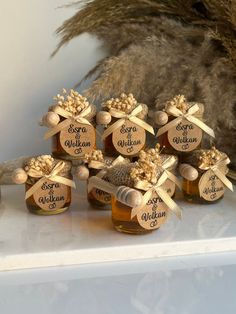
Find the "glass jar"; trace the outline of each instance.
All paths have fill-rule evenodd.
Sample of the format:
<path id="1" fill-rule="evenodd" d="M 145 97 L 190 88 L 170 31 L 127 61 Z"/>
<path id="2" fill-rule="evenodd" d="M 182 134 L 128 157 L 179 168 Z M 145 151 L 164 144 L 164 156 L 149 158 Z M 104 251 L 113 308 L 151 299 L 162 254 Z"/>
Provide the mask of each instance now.
<path id="1" fill-rule="evenodd" d="M 77 122 L 72 123 L 64 130 L 53 135 L 52 140 L 52 155 L 57 158 L 60 158 L 66 160 L 74 160 L 83 159 L 84 155 L 94 149 L 96 149 L 96 124 L 95 113 L 92 118 L 88 119 L 91 125 L 81 124 Z M 60 116 L 60 123 L 66 119 Z"/>
<path id="2" fill-rule="evenodd" d="M 117 194 L 112 194 L 112 219 L 114 226 L 118 231 L 126 233 L 137 234 L 148 233 L 160 227 L 164 223 L 168 216 L 169 209 L 166 204 L 170 198 L 174 198 L 176 184 L 178 184 L 177 179 L 174 174 L 177 166 L 178 160 L 177 156 L 160 154 L 160 147 L 158 144 L 156 147 L 140 152 L 138 161 L 134 163 L 119 164 L 112 167 L 107 171 L 107 181 L 111 183 L 117 190 Z M 164 200 L 158 196 L 155 186 L 160 179 L 162 183 L 161 188 L 169 195 L 164 195 Z M 143 204 L 131 205 L 142 200 L 140 193 L 150 198 Z M 173 201 L 168 204 L 174 204 Z"/>
<path id="3" fill-rule="evenodd" d="M 187 177 L 183 178 L 183 183 L 182 187 L 184 198 L 188 201 L 193 203 L 206 204 L 213 204 L 218 202 L 224 197 L 225 189 L 226 189 L 224 183 L 217 177 L 213 171 L 205 170 L 199 168 L 200 160 L 199 158 L 202 152 L 211 150 L 202 150 L 196 151 L 185 158 L 185 162 L 194 168 L 198 171 L 198 176 L 195 180 L 191 181 Z M 227 175 L 228 170 L 227 166 L 223 164 L 219 169 L 225 177 L 226 173 Z"/>
<path id="4" fill-rule="evenodd" d="M 30 212 L 39 215 L 52 215 L 59 214 L 66 211 L 69 207 L 71 203 L 71 187 L 64 184 L 53 181 L 47 178 L 35 178 L 28 175 L 28 179 L 25 184 L 25 192 L 29 191 L 29 189 L 33 187 L 40 179 L 41 183 L 39 187 L 30 197 L 26 199 L 26 206 Z M 66 161 L 64 168 L 56 175 L 72 180 L 71 167 L 71 162 Z M 55 160 L 55 163 L 59 161 Z"/>
<path id="5" fill-rule="evenodd" d="M 202 142 L 203 131 L 197 126 L 191 122 L 184 118 L 182 121 L 168 131 L 158 136 L 158 142 L 163 148 L 163 152 L 170 154 L 174 154 L 178 155 L 180 159 L 185 154 L 191 151 L 201 148 Z M 204 105 L 197 102 L 199 109 L 193 116 L 197 118 L 202 121 L 203 117 L 204 109 Z M 168 120 L 167 124 L 176 119 L 176 117 L 168 114 Z M 188 102 L 189 108 L 197 103 Z"/>
<path id="6" fill-rule="evenodd" d="M 225 188 L 223 183 L 218 179 L 216 175 L 212 175 L 212 179 L 210 180 L 214 183 L 212 184 L 209 183 L 209 187 L 205 188 L 206 199 L 200 196 L 199 186 L 199 182 L 203 174 L 207 172 L 204 171 L 200 171 L 197 179 L 193 181 L 190 181 L 184 178 L 183 181 L 183 186 L 182 186 L 184 198 L 189 202 L 201 204 L 214 204 L 220 201 L 224 196 Z"/>
<path id="7" fill-rule="evenodd" d="M 137 215 L 132 218 L 131 217 L 132 208 L 122 203 L 112 196 L 112 220 L 113 224 L 117 231 L 126 233 L 135 234 L 144 234 L 152 232 L 154 230 L 159 229 L 162 224 L 168 219 L 169 210 L 167 206 L 159 196 L 154 192 L 151 197 L 143 207 L 143 208 L 138 209 Z M 140 190 L 141 194 L 145 194 L 145 192 Z M 169 193 L 165 187 L 165 190 Z"/>
<path id="8" fill-rule="evenodd" d="M 145 229 L 140 225 L 136 215 L 132 220 L 131 218 L 131 214 L 132 208 L 116 200 L 116 199 L 113 195 L 111 199 L 112 211 L 112 221 L 114 226 L 117 231 L 126 233 L 135 234 L 144 234 L 152 232 L 154 230 L 149 230 Z"/>
<path id="9" fill-rule="evenodd" d="M 106 136 L 104 140 L 104 151 L 107 156 L 116 157 L 120 155 L 131 158 L 137 157 L 139 151 L 145 147 L 146 143 L 146 131 L 144 127 L 143 129 L 142 123 L 147 119 L 148 109 L 147 105 L 143 104 L 139 104 L 132 94 L 127 95 L 122 93 L 119 98 L 113 98 L 104 103 L 103 106 L 104 111 L 99 113 L 98 116 L 99 123 L 105 127 Z M 112 129 L 112 126 L 118 121 L 122 124 Z M 149 131 L 154 134 L 154 132 L 151 126 L 148 127 Z M 135 117 L 140 120 L 133 121 L 130 117 Z"/>

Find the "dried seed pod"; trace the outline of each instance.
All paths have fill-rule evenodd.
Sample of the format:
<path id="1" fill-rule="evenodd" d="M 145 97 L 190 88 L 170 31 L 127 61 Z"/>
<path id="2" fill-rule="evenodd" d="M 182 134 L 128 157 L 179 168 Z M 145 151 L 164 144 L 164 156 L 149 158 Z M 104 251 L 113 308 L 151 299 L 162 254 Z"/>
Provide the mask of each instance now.
<path id="1" fill-rule="evenodd" d="M 16 184 L 24 184 L 27 180 L 28 176 L 26 172 L 22 168 L 18 168 L 14 170 L 12 174 L 12 181 Z"/>
<path id="2" fill-rule="evenodd" d="M 57 113 L 50 111 L 45 115 L 43 116 L 42 121 L 43 125 L 50 128 L 55 126 L 59 123 L 60 119 L 59 115 Z"/>
<path id="3" fill-rule="evenodd" d="M 103 111 L 101 111 L 97 113 L 96 120 L 97 124 L 104 125 L 106 125 L 110 123 L 111 121 L 111 116 L 109 112 Z"/>
<path id="4" fill-rule="evenodd" d="M 192 181 L 196 180 L 198 177 L 198 173 L 197 169 L 192 166 L 188 164 L 180 164 L 179 169 L 180 175 L 187 180 Z"/>
<path id="5" fill-rule="evenodd" d="M 156 111 L 154 114 L 154 118 L 153 116 L 154 122 L 158 125 L 165 125 L 168 121 L 168 114 L 166 112 L 162 111 Z"/>
<path id="6" fill-rule="evenodd" d="M 78 166 L 76 170 L 75 174 L 78 179 L 82 181 L 86 181 L 89 177 L 89 169 L 85 166 Z"/>

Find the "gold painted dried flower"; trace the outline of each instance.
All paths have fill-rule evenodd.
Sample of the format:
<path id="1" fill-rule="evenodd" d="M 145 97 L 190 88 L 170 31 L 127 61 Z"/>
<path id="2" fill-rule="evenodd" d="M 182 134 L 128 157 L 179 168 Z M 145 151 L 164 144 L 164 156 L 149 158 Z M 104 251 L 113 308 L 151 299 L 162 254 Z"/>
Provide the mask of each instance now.
<path id="1" fill-rule="evenodd" d="M 54 97 L 55 103 L 54 105 L 57 105 L 64 109 L 64 110 L 69 112 L 73 114 L 75 116 L 85 109 L 90 106 L 90 104 L 87 99 L 87 98 L 83 96 L 76 91 L 72 89 L 69 91 L 68 91 L 65 89 L 62 90 L 62 95 L 60 94 Z"/>
<path id="2" fill-rule="evenodd" d="M 112 109 L 114 109 L 125 112 L 125 113 L 129 114 L 137 105 L 138 104 L 136 99 L 134 98 L 133 94 L 128 94 L 122 93 L 119 98 L 112 98 L 102 104 L 102 107 L 109 110 Z"/>
<path id="3" fill-rule="evenodd" d="M 218 150 L 214 147 L 213 146 L 210 150 L 206 150 L 202 151 L 201 155 L 199 157 L 199 162 L 200 160 L 199 167 L 199 168 L 204 169 L 206 169 L 212 166 L 213 166 L 219 161 L 223 158 L 224 154 Z"/>
<path id="4" fill-rule="evenodd" d="M 42 155 L 35 158 L 31 158 L 27 163 L 25 167 L 25 171 L 29 174 L 31 170 L 35 170 L 39 172 L 40 175 L 50 174 L 53 168 L 54 164 L 54 158 L 50 155 Z"/>
<path id="5" fill-rule="evenodd" d="M 184 95 L 177 95 L 171 100 L 167 101 L 165 107 L 164 111 L 166 111 L 168 113 L 171 108 L 175 107 L 181 111 L 181 112 L 186 113 L 189 108 L 189 104 L 188 104 Z"/>
<path id="6" fill-rule="evenodd" d="M 92 150 L 90 153 L 86 154 L 85 153 L 85 158 L 84 158 L 87 163 L 91 162 L 92 161 L 97 161 L 104 162 L 104 158 L 103 154 L 101 150 Z"/>

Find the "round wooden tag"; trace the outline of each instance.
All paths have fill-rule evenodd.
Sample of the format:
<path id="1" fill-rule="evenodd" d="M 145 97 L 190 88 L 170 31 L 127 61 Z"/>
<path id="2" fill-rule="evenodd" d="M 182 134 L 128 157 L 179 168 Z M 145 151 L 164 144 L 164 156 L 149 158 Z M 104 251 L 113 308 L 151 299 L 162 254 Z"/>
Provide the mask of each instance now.
<path id="1" fill-rule="evenodd" d="M 46 211 L 49 211 L 61 209 L 65 204 L 67 200 L 68 196 L 68 186 L 46 179 L 42 182 L 42 183 L 41 187 L 33 194 L 33 197 L 36 204 L 42 209 Z"/>
<path id="2" fill-rule="evenodd" d="M 179 124 L 168 131 L 168 140 L 171 146 L 178 151 L 187 152 L 192 151 L 200 145 L 202 138 L 202 129 L 201 129 L 197 126 L 186 119 L 183 119 Z"/>
<path id="3" fill-rule="evenodd" d="M 93 126 L 91 125 L 82 124 L 77 122 L 73 122 L 68 126 L 60 132 L 60 141 L 61 145 L 66 152 L 70 155 L 72 156 L 76 156 L 80 157 L 87 153 L 89 153 L 95 146 L 96 137 L 95 134 L 95 130 Z"/>
<path id="4" fill-rule="evenodd" d="M 137 154 L 144 146 L 146 141 L 146 133 L 145 129 L 128 120 L 126 120 L 124 124 L 119 128 L 114 131 L 112 135 L 112 141 L 114 146 L 119 153 L 123 155 L 130 156 Z"/>
<path id="5" fill-rule="evenodd" d="M 168 209 L 167 205 L 163 202 L 157 194 L 158 193 L 154 192 L 153 193 L 151 198 L 143 208 L 139 210 L 137 215 L 137 219 L 139 223 L 143 228 L 148 230 L 157 229 L 165 222 L 168 216 Z"/>
<path id="6" fill-rule="evenodd" d="M 93 188 L 91 192 L 93 197 L 100 202 L 106 204 L 110 204 L 111 202 L 111 196 L 110 194 L 103 191 L 97 188 Z"/>
<path id="7" fill-rule="evenodd" d="M 199 189 L 201 197 L 208 201 L 214 201 L 222 197 L 225 192 L 225 187 L 222 181 L 212 172 L 207 172 L 203 174 L 201 179 L 207 182 L 200 192 L 200 186 L 199 184 Z"/>

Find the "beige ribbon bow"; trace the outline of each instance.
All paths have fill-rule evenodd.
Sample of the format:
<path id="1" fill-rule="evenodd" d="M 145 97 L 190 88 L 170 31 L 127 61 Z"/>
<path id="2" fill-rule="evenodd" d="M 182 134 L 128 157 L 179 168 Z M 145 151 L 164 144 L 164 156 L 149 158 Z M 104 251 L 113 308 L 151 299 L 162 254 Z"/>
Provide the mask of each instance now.
<path id="1" fill-rule="evenodd" d="M 97 161 L 91 161 L 88 165 L 89 168 L 98 169 L 96 170 L 101 170 L 96 176 L 100 178 L 103 178 L 106 174 L 109 168 L 110 168 L 118 164 L 124 163 L 125 162 L 125 158 L 121 157 L 123 156 L 119 156 L 109 165 L 108 166 L 105 162 Z"/>
<path id="2" fill-rule="evenodd" d="M 112 117 L 118 118 L 120 120 L 118 120 L 104 131 L 102 138 L 103 140 L 117 129 L 122 126 L 125 122 L 127 120 L 128 120 L 143 128 L 144 129 L 154 135 L 154 130 L 152 126 L 148 124 L 144 121 L 137 117 L 137 116 L 143 109 L 141 105 L 139 105 L 129 114 L 127 114 L 121 111 L 119 111 L 115 109 L 112 109 L 108 112 L 110 113 Z"/>
<path id="3" fill-rule="evenodd" d="M 172 199 L 169 195 L 163 188 L 162 186 L 168 178 L 168 175 L 164 171 L 157 183 L 158 184 L 152 185 L 151 183 L 144 181 L 140 181 L 135 184 L 135 187 L 142 190 L 147 191 L 144 195 L 143 197 L 143 201 L 141 205 L 132 209 L 131 215 L 131 219 L 135 216 L 137 215 L 138 211 L 142 209 L 147 203 L 151 197 L 154 191 L 158 195 L 168 207 L 171 211 L 172 210 L 180 220 L 182 217 L 182 213 L 181 209 Z"/>
<path id="4" fill-rule="evenodd" d="M 58 106 L 57 106 L 54 112 L 63 117 L 67 119 L 63 121 L 45 133 L 44 138 L 45 139 L 47 139 L 51 137 L 57 133 L 61 131 L 75 121 L 80 123 L 82 124 L 91 125 L 91 124 L 85 117 L 91 112 L 91 108 L 90 106 L 85 109 L 79 114 L 75 116 L 70 112 L 68 112 L 62 108 Z"/>
<path id="5" fill-rule="evenodd" d="M 30 177 L 37 178 L 41 178 L 26 192 L 25 197 L 26 200 L 38 190 L 45 179 L 45 178 L 51 180 L 51 181 L 59 183 L 75 188 L 75 182 L 67 178 L 60 176 L 58 176 L 58 173 L 64 168 L 65 164 L 63 161 L 59 161 L 54 167 L 51 172 L 51 173 L 47 175 L 43 175 L 38 171 L 33 169 L 28 171 L 27 173 Z"/>
<path id="6" fill-rule="evenodd" d="M 229 181 L 225 175 L 220 169 L 225 167 L 226 165 L 230 163 L 229 157 L 228 159 L 227 157 L 219 161 L 214 165 L 213 166 L 209 166 L 203 167 L 205 166 L 199 166 L 199 168 L 203 170 L 207 170 L 206 174 L 207 173 L 209 172 L 209 174 L 212 173 L 216 175 L 224 184 L 226 187 L 232 191 L 233 191 L 233 186 L 231 182 Z M 199 181 L 199 186 L 200 196 L 202 196 L 202 192 L 207 183 L 208 179 L 207 176 L 202 176 L 200 180 Z"/>
<path id="7" fill-rule="evenodd" d="M 209 135 L 214 138 L 215 136 L 214 131 L 203 122 L 194 116 L 192 115 L 195 113 L 199 110 L 199 106 L 196 104 L 189 108 L 185 114 L 180 110 L 177 108 L 173 106 L 173 107 L 168 109 L 168 113 L 172 115 L 176 118 L 165 125 L 159 129 L 157 133 L 157 137 L 165 133 L 177 125 L 184 119 L 189 120 L 187 121 L 191 122 L 196 125 Z"/>

